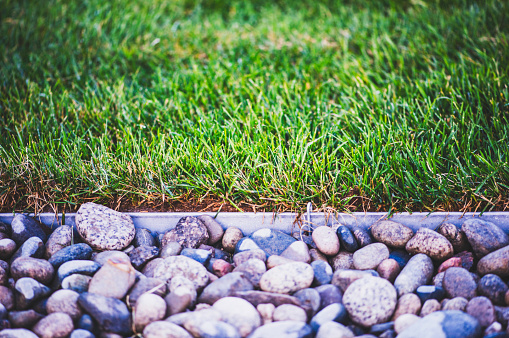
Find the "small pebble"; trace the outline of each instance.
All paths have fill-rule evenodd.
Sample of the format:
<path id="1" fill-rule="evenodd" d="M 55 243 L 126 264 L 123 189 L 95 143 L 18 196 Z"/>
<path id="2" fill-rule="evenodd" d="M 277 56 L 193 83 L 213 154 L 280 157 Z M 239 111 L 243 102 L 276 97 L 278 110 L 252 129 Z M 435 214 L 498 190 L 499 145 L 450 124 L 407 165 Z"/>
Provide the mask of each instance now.
<path id="1" fill-rule="evenodd" d="M 282 321 L 293 320 L 298 321 L 307 322 L 307 315 L 305 311 L 301 307 L 289 304 L 284 304 L 279 306 L 274 310 L 273 317 L 273 321 Z"/>
<path id="2" fill-rule="evenodd" d="M 230 252 L 230 253 L 234 252 L 235 248 L 237 244 L 244 236 L 242 232 L 239 228 L 233 227 L 228 227 L 224 233 L 222 240 L 222 245 L 225 251 Z"/>
<path id="3" fill-rule="evenodd" d="M 42 338 L 50 338 L 65 337 L 69 335 L 74 329 L 73 321 L 70 316 L 64 313 L 56 312 L 57 313 L 52 313 L 47 316 L 39 321 L 33 328 L 32 331 Z"/>
<path id="4" fill-rule="evenodd" d="M 136 302 L 134 309 L 133 315 L 134 319 L 134 325 L 137 332 L 142 332 L 145 327 L 152 322 L 160 320 L 164 318 L 166 314 L 166 302 L 159 296 L 155 294 L 149 293 L 145 293 L 140 296 Z"/>
<path id="5" fill-rule="evenodd" d="M 339 251 L 340 247 L 340 243 L 338 238 L 335 232 L 330 227 L 326 226 L 321 226 L 313 230 L 312 236 L 313 240 L 317 247 L 317 249 L 325 255 L 332 256 L 336 255 Z"/>

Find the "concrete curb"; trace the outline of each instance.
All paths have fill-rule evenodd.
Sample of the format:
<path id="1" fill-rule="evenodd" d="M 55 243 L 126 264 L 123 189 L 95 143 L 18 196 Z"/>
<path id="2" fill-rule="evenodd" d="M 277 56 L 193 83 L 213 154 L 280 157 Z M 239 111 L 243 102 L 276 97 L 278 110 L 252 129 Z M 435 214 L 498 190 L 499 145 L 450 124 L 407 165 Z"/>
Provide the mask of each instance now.
<path id="1" fill-rule="evenodd" d="M 343 224 L 349 227 L 357 226 L 368 228 L 379 220 L 387 219 L 387 213 L 382 212 L 331 213 L 312 213 L 301 215 L 294 213 L 231 213 L 204 213 L 191 212 L 159 213 L 137 212 L 139 213 L 126 213 L 131 216 L 136 227 L 146 228 L 156 233 L 162 233 L 173 228 L 181 217 L 188 216 L 211 215 L 225 228 L 234 226 L 240 228 L 246 236 L 261 228 L 270 228 L 282 231 L 286 233 L 291 233 L 300 229 L 309 229 L 308 224 L 312 227 L 327 225 L 334 227 Z M 418 228 L 423 227 L 434 229 L 445 222 L 454 224 L 459 227 L 467 219 L 476 218 L 492 222 L 509 234 L 509 212 L 464 213 L 458 212 L 446 212 L 424 213 L 417 212 L 413 213 L 397 213 L 388 219 L 404 224 L 416 232 Z M 62 224 L 75 225 L 75 213 L 62 215 L 62 214 L 43 213 L 35 217 L 39 221 L 53 228 Z M 0 217 L 0 221 L 10 224 L 14 215 L 2 213 Z M 28 215 L 33 217 L 33 213 Z"/>

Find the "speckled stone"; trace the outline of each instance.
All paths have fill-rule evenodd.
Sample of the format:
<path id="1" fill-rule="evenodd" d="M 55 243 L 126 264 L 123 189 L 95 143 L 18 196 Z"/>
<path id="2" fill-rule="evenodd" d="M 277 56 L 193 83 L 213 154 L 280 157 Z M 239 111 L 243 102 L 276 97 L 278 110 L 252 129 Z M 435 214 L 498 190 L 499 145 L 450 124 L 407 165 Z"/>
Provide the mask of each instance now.
<path id="1" fill-rule="evenodd" d="M 217 259 L 213 258 L 210 262 L 209 264 L 210 268 L 210 272 L 211 272 L 215 275 L 220 278 L 233 271 L 234 269 L 233 265 L 226 261 L 222 259 Z"/>
<path id="2" fill-rule="evenodd" d="M 190 334 L 183 328 L 173 323 L 165 321 L 156 321 L 149 324 L 144 328 L 143 333 L 143 338 L 191 338 L 194 337 Z"/>
<path id="3" fill-rule="evenodd" d="M 160 257 L 162 258 L 166 258 L 170 256 L 175 256 L 179 255 L 182 250 L 182 246 L 179 243 L 175 242 L 169 242 L 164 246 L 163 246 L 160 252 Z"/>
<path id="4" fill-rule="evenodd" d="M 493 274 L 487 274 L 480 279 L 477 290 L 480 295 L 488 297 L 495 305 L 506 306 L 505 296 L 509 289 L 502 279 L 498 276 Z"/>
<path id="5" fill-rule="evenodd" d="M 11 235 L 11 239 L 15 241 L 18 246 L 24 243 L 28 238 L 33 237 L 38 237 L 44 242 L 46 241 L 47 237 L 45 232 L 42 228 L 33 218 L 26 216 L 22 214 L 15 214 L 10 226 L 12 231 Z"/>
<path id="6" fill-rule="evenodd" d="M 502 248 L 488 254 L 479 260 L 477 267 L 477 271 L 480 275 L 491 274 L 495 274 L 502 277 L 509 277 L 509 246 L 507 246 Z"/>
<path id="7" fill-rule="evenodd" d="M 159 248 L 155 246 L 139 246 L 134 249 L 128 254 L 132 265 L 135 269 L 139 270 L 143 268 L 149 261 L 155 258 L 159 255 Z"/>
<path id="8" fill-rule="evenodd" d="M 509 236 L 501 229 L 492 222 L 485 221 L 478 219 L 469 219 L 463 223 L 461 229 L 465 234 L 475 253 L 477 258 L 481 258 L 488 254 L 501 248 L 509 245 Z"/>
<path id="9" fill-rule="evenodd" d="M 392 321 L 396 321 L 399 316 L 406 314 L 411 314 L 415 315 L 419 314 L 421 307 L 421 302 L 418 296 L 412 293 L 408 293 L 400 297 L 398 300 L 396 308 L 392 317 Z"/>
<path id="10" fill-rule="evenodd" d="M 482 336 L 482 330 L 476 319 L 469 315 L 459 311 L 437 311 L 415 322 L 398 335 L 398 338 L 415 338 L 417 333 L 426 333 L 425 337 L 452 337 L 473 338 Z"/>
<path id="11" fill-rule="evenodd" d="M 228 228 L 227 228 L 223 235 L 222 241 L 222 245 L 225 251 L 232 253 L 235 249 L 237 244 L 244 236 L 242 232 L 239 228 L 235 227 L 230 227 Z"/>
<path id="12" fill-rule="evenodd" d="M 78 274 L 72 274 L 62 280 L 61 284 L 63 289 L 67 289 L 78 292 L 79 293 L 87 292 L 88 291 L 88 287 L 92 278 L 92 277 L 86 275 Z"/>
<path id="13" fill-rule="evenodd" d="M 236 267 L 232 272 L 240 272 L 244 274 L 244 275 L 255 287 L 259 287 L 259 283 L 262 276 L 266 271 L 266 267 L 263 261 L 259 259 L 253 258 L 241 264 Z"/>
<path id="14" fill-rule="evenodd" d="M 420 313 L 420 317 L 424 317 L 434 312 L 442 310 L 441 309 L 441 305 L 438 300 L 434 299 L 430 299 L 426 300 L 421 309 Z"/>
<path id="15" fill-rule="evenodd" d="M 444 300 L 442 306 L 442 310 L 447 311 L 455 310 L 460 311 L 465 311 L 468 301 L 466 298 L 462 297 L 456 297 L 447 301 Z"/>
<path id="16" fill-rule="evenodd" d="M 448 268 L 455 267 L 462 267 L 462 265 L 461 258 L 457 257 L 453 257 L 449 259 L 448 259 L 441 264 L 438 269 L 438 273 L 445 272 Z"/>
<path id="17" fill-rule="evenodd" d="M 49 237 L 46 243 L 45 250 L 45 258 L 48 259 L 54 254 L 58 251 L 72 244 L 73 234 L 73 228 L 68 225 L 61 225 L 55 229 Z"/>
<path id="18" fill-rule="evenodd" d="M 277 266 L 295 262 L 293 260 L 276 255 L 272 255 L 270 256 L 269 256 L 266 263 L 267 269 L 271 269 Z"/>
<path id="19" fill-rule="evenodd" d="M 336 233 L 339 239 L 340 243 L 340 247 L 344 250 L 351 252 L 355 252 L 359 247 L 358 243 L 350 229 L 346 226 L 345 225 L 341 225 L 336 229 Z"/>
<path id="20" fill-rule="evenodd" d="M 490 300 L 487 297 L 481 296 L 479 297 L 475 297 L 471 299 L 468 303 L 466 307 L 466 313 L 467 313 L 477 319 L 480 325 L 485 328 L 492 324 L 492 323 L 496 321 L 496 315 L 494 307 Z"/>
<path id="21" fill-rule="evenodd" d="M 310 322 L 311 327 L 314 332 L 317 332 L 322 325 L 326 323 L 331 321 L 345 323 L 346 319 L 347 319 L 348 315 L 347 311 L 344 305 L 339 303 L 335 303 L 329 305 L 324 308 L 313 317 Z"/>
<path id="22" fill-rule="evenodd" d="M 353 255 L 353 264 L 356 269 L 361 270 L 376 269 L 381 262 L 389 257 L 389 249 L 385 244 L 381 243 L 373 243 L 362 248 L 356 251 Z"/>
<path id="23" fill-rule="evenodd" d="M 135 236 L 133 242 L 132 242 L 135 247 L 144 246 L 157 246 L 156 240 L 155 239 L 150 230 L 143 228 L 136 228 L 135 231 Z"/>
<path id="24" fill-rule="evenodd" d="M 328 262 L 328 261 L 327 257 L 317 250 L 318 249 L 313 248 L 309 250 L 309 254 L 311 259 L 311 262 L 320 260 Z"/>
<path id="25" fill-rule="evenodd" d="M 249 337 L 250 338 L 282 337 L 303 338 L 311 338 L 313 333 L 311 327 L 304 322 L 294 321 L 280 321 L 267 324 L 256 329 Z"/>
<path id="26" fill-rule="evenodd" d="M 123 260 L 130 260 L 129 256 L 125 253 L 121 251 L 113 250 L 109 250 L 111 251 L 104 251 L 99 253 L 94 256 L 93 257 L 93 261 L 100 265 L 101 266 L 105 264 L 108 260 L 113 258 Z"/>
<path id="27" fill-rule="evenodd" d="M 438 227 L 437 232 L 442 235 L 451 243 L 453 247 L 455 252 L 461 252 L 469 249 L 470 246 L 466 237 L 464 233 L 456 225 L 449 223 L 443 223 Z"/>
<path id="28" fill-rule="evenodd" d="M 288 248 L 283 251 L 280 256 L 286 258 L 290 259 L 294 261 L 298 261 L 306 263 L 309 263 L 311 260 L 309 253 L 308 245 L 301 241 L 296 241 L 289 245 Z"/>
<path id="29" fill-rule="evenodd" d="M 209 236 L 208 244 L 210 245 L 214 245 L 221 240 L 224 234 L 224 231 L 222 227 L 212 216 L 208 215 L 202 215 L 197 218 L 204 224 L 207 229 Z"/>
<path id="30" fill-rule="evenodd" d="M 330 283 L 332 279 L 333 273 L 332 267 L 325 261 L 318 260 L 320 261 L 315 261 L 311 263 L 314 273 L 314 277 L 313 284 L 317 286 L 321 285 L 328 284 Z"/>
<path id="31" fill-rule="evenodd" d="M 232 296 L 237 297 L 244 299 L 249 302 L 254 306 L 258 306 L 260 304 L 264 304 L 268 303 L 272 304 L 277 307 L 282 304 L 289 304 L 300 305 L 300 301 L 296 297 L 284 294 L 260 291 L 244 291 L 240 292 L 235 292 Z"/>
<path id="32" fill-rule="evenodd" d="M 257 250 L 261 250 L 261 249 L 255 241 L 248 237 L 242 237 L 237 243 L 234 250 L 234 254 L 235 254 L 246 251 Z"/>
<path id="33" fill-rule="evenodd" d="M 333 321 L 329 321 L 320 326 L 317 333 L 316 338 L 326 338 L 333 337 L 350 338 L 355 336 L 353 332 L 348 328 L 342 324 Z"/>
<path id="34" fill-rule="evenodd" d="M 261 260 L 265 262 L 267 258 L 266 254 L 263 250 L 259 249 L 255 249 L 251 250 L 240 252 L 234 255 L 233 257 L 234 265 L 239 266 L 245 262 L 246 262 L 251 259 L 257 259 Z"/>
<path id="35" fill-rule="evenodd" d="M 300 307 L 305 310 L 309 318 L 310 318 L 316 314 L 320 308 L 321 302 L 320 294 L 316 289 L 312 288 L 305 288 L 294 293 L 293 296 L 297 298 L 300 302 Z"/>
<path id="36" fill-rule="evenodd" d="M 383 278 L 391 282 L 392 284 L 400 272 L 400 267 L 396 260 L 390 258 L 383 260 L 379 265 L 378 264 L 377 271 L 381 278 Z"/>
<path id="37" fill-rule="evenodd" d="M 47 301 L 46 306 L 47 313 L 54 313 L 58 312 L 65 313 L 70 316 L 74 320 L 80 318 L 83 314 L 81 309 L 78 304 L 79 293 L 71 290 L 58 290 L 49 297 Z"/>
<path id="38" fill-rule="evenodd" d="M 443 280 L 445 273 L 446 272 L 442 272 L 437 274 L 433 277 L 433 285 L 439 287 L 443 289 Z"/>
<path id="39" fill-rule="evenodd" d="M 90 276 L 96 274 L 94 273 L 102 267 L 95 262 L 87 260 L 72 260 L 61 265 L 58 269 L 57 274 L 60 281 L 63 281 L 63 279 L 73 274 L 81 274 Z"/>
<path id="40" fill-rule="evenodd" d="M 340 288 L 343 292 L 346 291 L 349 286 L 355 281 L 359 279 L 370 277 L 377 277 L 377 273 L 372 271 L 364 271 L 356 270 L 347 269 L 343 270 L 338 270 L 334 272 L 333 277 L 331 283 L 336 286 Z"/>
<path id="41" fill-rule="evenodd" d="M 369 231 L 365 230 L 364 228 L 358 227 L 352 227 L 352 232 L 358 244 L 361 248 L 368 245 L 373 243 L 373 240 Z"/>
<path id="42" fill-rule="evenodd" d="M 335 232 L 331 227 L 327 226 L 322 226 L 315 228 L 312 234 L 313 240 L 317 247 L 317 249 L 325 255 L 330 256 L 334 256 L 339 252 L 340 246 L 340 242 Z"/>
<path id="43" fill-rule="evenodd" d="M 293 320 L 298 321 L 307 322 L 307 315 L 305 311 L 300 307 L 295 305 L 288 304 L 279 305 L 275 310 L 273 314 L 273 321 L 282 321 Z"/>
<path id="44" fill-rule="evenodd" d="M 199 337 L 204 338 L 239 338 L 241 337 L 237 329 L 233 326 L 229 324 L 222 321 L 211 320 L 200 323 L 196 328 Z"/>
<path id="45" fill-rule="evenodd" d="M 443 283 L 443 287 L 447 294 L 449 298 L 459 297 L 463 297 L 469 300 L 477 295 L 476 291 L 477 287 L 476 283 L 471 274 L 466 269 L 457 267 L 450 267 L 445 273 Z"/>
<path id="46" fill-rule="evenodd" d="M 297 291 L 301 289 L 308 288 L 312 284 L 314 276 L 313 268 L 308 264 L 300 262 L 294 262 L 275 267 L 265 272 L 260 281 L 260 287 L 263 291 L 287 294 Z"/>
<path id="47" fill-rule="evenodd" d="M 127 336 L 131 333 L 131 314 L 124 303 L 117 299 L 89 293 L 82 293 L 78 299 L 79 305 L 91 316 L 92 316 L 99 325 L 100 329 L 107 332 L 115 333 Z"/>
<path id="48" fill-rule="evenodd" d="M 213 308 L 221 314 L 223 321 L 235 327 L 242 337 L 246 337 L 254 330 L 261 325 L 261 319 L 259 314 L 255 307 L 247 301 L 243 299 L 235 297 L 225 297 L 214 303 Z"/>
<path id="49" fill-rule="evenodd" d="M 42 319 L 33 327 L 32 331 L 37 334 L 41 338 L 52 338 L 65 337 L 69 335 L 74 329 L 73 321 L 69 315 L 62 313 L 56 312 L 58 313 L 52 313 Z"/>
<path id="50" fill-rule="evenodd" d="M 394 286 L 398 292 L 398 297 L 408 293 L 414 292 L 419 286 L 427 284 L 431 279 L 434 269 L 432 260 L 426 254 L 415 254 L 408 262 L 396 279 L 394 283 Z"/>
<path id="51" fill-rule="evenodd" d="M 431 258 L 438 261 L 442 261 L 453 256 L 454 250 L 452 244 L 442 235 L 432 230 L 422 227 L 415 234 L 406 244 L 406 251 L 412 254 L 422 253 L 427 255 Z"/>
<path id="52" fill-rule="evenodd" d="M 136 329 L 136 332 L 142 332 L 145 327 L 152 322 L 157 321 L 163 319 L 166 313 L 166 303 L 160 296 L 150 293 L 145 293 L 140 296 L 137 301 L 133 311 L 134 325 Z"/>
<path id="53" fill-rule="evenodd" d="M 11 265 L 14 260 L 20 257 L 42 258 L 44 253 L 44 244 L 40 238 L 34 236 L 26 240 L 11 257 Z"/>
<path id="54" fill-rule="evenodd" d="M 164 235 L 160 246 L 165 246 L 169 242 L 177 242 L 185 248 L 198 248 L 201 244 L 205 244 L 209 241 L 209 236 L 208 231 L 205 225 L 198 218 L 191 216 L 187 216 L 180 219 L 174 229 L 167 231 Z"/>
<path id="55" fill-rule="evenodd" d="M 397 250 L 393 250 L 390 254 L 389 258 L 397 261 L 400 267 L 400 269 L 403 269 L 406 265 L 410 259 L 412 257 L 404 250 L 399 249 Z"/>
<path id="56" fill-rule="evenodd" d="M 93 251 L 91 247 L 87 244 L 83 243 L 71 245 L 63 248 L 54 253 L 48 261 L 56 270 L 64 263 L 73 260 L 86 260 L 90 259 Z"/>
<path id="57" fill-rule="evenodd" d="M 134 238 L 135 234 L 135 228 L 130 216 L 116 211 L 104 206 L 89 202 L 82 205 L 76 214 L 75 222 L 78 231 L 83 240 L 93 248 L 99 250 L 120 250 L 126 248 Z"/>
<path id="58" fill-rule="evenodd" d="M 352 253 L 345 251 L 340 251 L 338 254 L 330 258 L 330 263 L 334 271 L 339 270 L 348 269 L 352 269 L 354 268 L 353 259 L 353 253 Z"/>
<path id="59" fill-rule="evenodd" d="M 9 260 L 12 256 L 16 250 L 17 246 L 15 242 L 11 239 L 9 238 L 5 238 L 0 240 L 0 259 L 3 260 Z"/>
<path id="60" fill-rule="evenodd" d="M 414 314 L 403 314 L 396 319 L 394 323 L 394 329 L 397 334 L 401 333 L 402 332 L 417 321 L 422 319 Z"/>
<path id="61" fill-rule="evenodd" d="M 390 247 L 395 248 L 405 248 L 406 244 L 414 235 L 413 231 L 409 228 L 400 223 L 385 220 L 374 224 L 371 228 L 371 232 L 374 238 L 378 241 L 385 244 Z"/>
<path id="62" fill-rule="evenodd" d="M 171 281 L 171 279 L 177 276 L 181 276 L 186 278 L 193 282 L 196 288 L 199 289 L 207 285 L 209 278 L 206 268 L 201 264 L 194 260 L 184 256 L 171 256 L 158 263 L 154 270 L 153 277 L 158 278 L 164 281 Z"/>
<path id="63" fill-rule="evenodd" d="M 233 272 L 222 277 L 206 286 L 200 296 L 198 300 L 201 303 L 206 303 L 212 305 L 218 300 L 225 297 L 233 295 L 236 291 L 248 291 L 253 290 L 253 284 L 240 272 Z"/>
<path id="64" fill-rule="evenodd" d="M 133 286 L 129 292 L 129 306 L 134 307 L 138 298 L 144 293 L 149 291 L 159 296 L 164 297 L 166 293 L 166 283 L 160 279 L 154 278 L 144 278 L 146 279 L 141 279 Z"/>
<path id="65" fill-rule="evenodd" d="M 134 269 L 128 260 L 117 258 L 110 258 L 94 275 L 89 285 L 88 292 L 108 297 L 120 299 L 124 298 L 128 291 L 135 283 L 135 271 Z"/>
<path id="66" fill-rule="evenodd" d="M 267 255 L 279 255 L 285 250 L 293 243 L 297 240 L 293 238 L 293 237 L 280 231 L 268 228 L 263 228 L 254 232 L 249 236 L 259 247 L 261 249 L 267 253 Z"/>
<path id="67" fill-rule="evenodd" d="M 343 294 L 340 288 L 334 285 L 330 284 L 326 284 L 316 287 L 315 290 L 319 293 L 320 299 L 320 305 L 319 309 L 322 309 L 331 304 L 336 303 L 342 303 L 342 298 Z"/>
<path id="68" fill-rule="evenodd" d="M 46 260 L 29 257 L 20 257 L 13 262 L 10 269 L 12 277 L 16 280 L 23 277 L 30 277 L 44 284 L 48 284 L 52 281 L 54 274 L 54 269 L 52 265 L 48 262 Z"/>
<path id="69" fill-rule="evenodd" d="M 352 283 L 345 292 L 343 298 L 343 303 L 353 321 L 358 324 L 366 327 L 385 322 L 391 317 L 396 307 L 397 301 L 397 294 L 396 290 L 391 283 L 384 279 L 376 277 L 366 277 L 358 280 Z"/>

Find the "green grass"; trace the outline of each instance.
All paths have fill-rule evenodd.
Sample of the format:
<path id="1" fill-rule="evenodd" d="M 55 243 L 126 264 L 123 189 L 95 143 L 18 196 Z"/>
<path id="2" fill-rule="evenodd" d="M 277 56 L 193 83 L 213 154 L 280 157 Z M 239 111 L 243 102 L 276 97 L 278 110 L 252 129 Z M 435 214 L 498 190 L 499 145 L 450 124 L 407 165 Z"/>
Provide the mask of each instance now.
<path id="1" fill-rule="evenodd" d="M 204 197 L 246 209 L 256 206 L 269 210 L 301 210 L 308 201 L 317 208 L 342 210 L 509 210 L 509 2 L 490 0 L 466 1 L 311 1 L 259 1 L 65 0 L 0 0 L 0 211 L 37 210 L 49 206 L 72 209 L 89 200 L 110 203 L 122 202 L 146 206 L 182 201 L 190 207 Z"/>

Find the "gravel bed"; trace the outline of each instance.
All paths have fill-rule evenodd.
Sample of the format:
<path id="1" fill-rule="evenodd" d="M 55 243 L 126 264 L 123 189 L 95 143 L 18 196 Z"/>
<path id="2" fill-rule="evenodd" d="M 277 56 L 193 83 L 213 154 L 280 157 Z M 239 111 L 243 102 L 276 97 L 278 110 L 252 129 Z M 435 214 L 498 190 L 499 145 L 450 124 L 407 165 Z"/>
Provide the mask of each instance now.
<path id="1" fill-rule="evenodd" d="M 290 235 L 265 227 L 246 237 L 239 228 L 229 227 L 226 231 L 211 216 L 183 217 L 175 228 L 163 234 L 152 234 L 148 229 L 135 228 L 130 216 L 93 203 L 85 203 L 76 214 L 76 230 L 64 224 L 53 231 L 24 215 L 17 214 L 10 224 L 0 223 L 0 337 L 170 337 L 369 337 L 507 337 L 509 316 L 509 237 L 495 224 L 477 219 L 468 219 L 459 227 L 444 222 L 434 231 L 422 227 L 416 233 L 402 224 L 387 220 L 376 222 L 370 229 L 320 226 L 309 232 L 304 231 Z"/>

